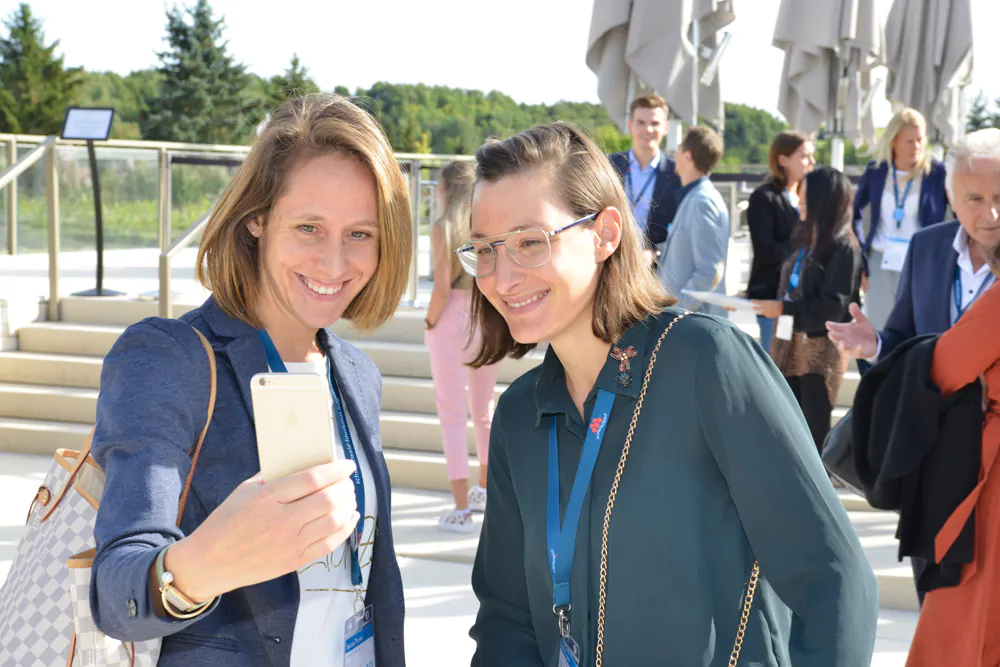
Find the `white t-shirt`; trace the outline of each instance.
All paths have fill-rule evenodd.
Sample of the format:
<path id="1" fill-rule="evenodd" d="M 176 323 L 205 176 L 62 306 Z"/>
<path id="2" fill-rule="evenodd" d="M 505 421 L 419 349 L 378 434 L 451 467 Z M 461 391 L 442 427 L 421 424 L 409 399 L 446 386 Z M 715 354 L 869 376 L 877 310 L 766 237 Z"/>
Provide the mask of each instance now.
<path id="1" fill-rule="evenodd" d="M 344 630 L 346 620 L 355 613 L 355 593 L 351 579 L 351 558 L 349 545 L 346 543 L 323 559 L 315 561 L 299 570 L 300 601 L 294 629 L 290 663 L 291 667 L 339 667 L 343 666 L 345 641 Z M 362 595 L 366 593 L 371 566 L 378 509 L 376 489 L 370 466 L 349 412 L 347 418 L 365 488 L 365 518 L 359 552 L 359 559 L 362 571 Z M 325 359 L 321 362 L 285 363 L 289 373 L 315 373 L 327 378 L 329 360 Z M 334 423 L 334 445 L 338 458 L 345 458 L 338 427 Z"/>
<path id="2" fill-rule="evenodd" d="M 922 174 L 915 177 L 904 202 L 904 217 L 898 229 L 893 215 L 896 207 L 895 192 L 893 185 L 893 171 L 890 166 L 885 184 L 880 205 L 880 223 L 876 236 L 873 240 L 872 247 L 876 252 L 884 252 L 888 237 L 908 241 L 919 228 L 918 218 L 920 193 L 922 184 Z M 906 193 L 907 181 L 910 172 L 897 171 L 896 175 L 900 198 Z"/>

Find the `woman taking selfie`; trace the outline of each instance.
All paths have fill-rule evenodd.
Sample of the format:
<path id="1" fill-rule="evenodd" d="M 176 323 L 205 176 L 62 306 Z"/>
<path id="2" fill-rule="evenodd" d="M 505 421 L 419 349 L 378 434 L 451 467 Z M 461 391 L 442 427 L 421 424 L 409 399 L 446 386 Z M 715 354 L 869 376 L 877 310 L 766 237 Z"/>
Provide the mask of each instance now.
<path id="1" fill-rule="evenodd" d="M 104 362 L 92 453 L 107 477 L 96 525 L 97 554 L 92 569 L 92 609 L 99 629 L 124 641 L 163 638 L 158 667 L 274 665 L 343 666 L 350 621 L 369 607 L 375 637 L 363 646 L 382 665 L 403 665 L 403 594 L 390 528 L 390 487 L 379 436 L 380 374 L 369 359 L 327 329 L 343 316 L 362 330 L 373 330 L 393 314 L 406 282 L 411 243 L 409 206 L 403 177 L 382 130 L 370 115 L 339 96 L 314 95 L 289 101 L 274 113 L 212 213 L 199 250 L 198 277 L 214 294 L 200 307 L 178 320 L 150 318 L 126 329 Z M 339 460 L 265 483 L 261 481 L 250 392 L 251 376 L 267 371 L 316 372 L 329 380 L 335 426 L 333 447 Z M 209 395 L 209 366 L 195 329 L 209 340 L 217 358 L 218 386 L 215 407 L 179 519 L 179 500 L 192 467 L 192 448 L 205 422 Z"/>
<path id="2" fill-rule="evenodd" d="M 851 182 L 841 171 L 822 166 L 805 177 L 800 205 L 802 221 L 795 238 L 795 250 L 783 266 L 777 300 L 752 301 L 760 316 L 776 319 L 780 328 L 770 348 L 770 354 L 789 384 L 802 410 L 818 451 L 822 450 L 823 444 L 830 429 L 832 410 L 851 356 L 827 337 L 826 322 L 850 322 L 849 305 L 858 302 L 862 264 L 860 248 L 851 228 Z"/>
<path id="3" fill-rule="evenodd" d="M 431 228 L 432 255 L 434 263 L 434 285 L 425 322 L 425 342 L 429 351 L 437 411 L 440 418 L 447 469 L 456 507 L 440 518 L 439 527 L 448 532 L 472 532 L 476 529 L 470 511 L 485 511 L 488 448 L 498 367 L 493 365 L 472 369 L 466 365 L 474 356 L 479 343 L 477 330 L 470 327 L 471 289 L 473 280 L 461 267 L 454 249 L 468 241 L 470 209 L 476 169 L 472 163 L 455 161 L 442 168 L 437 192 L 443 213 Z M 467 425 L 469 411 L 473 419 L 479 467 L 478 484 L 469 490 L 469 455 L 467 439 Z"/>
<path id="4" fill-rule="evenodd" d="M 581 665 L 727 665 L 733 653 L 740 664 L 869 666 L 873 649 L 877 608 L 875 579 L 847 517 L 824 472 L 799 411 L 785 383 L 760 347 L 726 320 L 680 311 L 644 265 L 641 234 L 631 215 L 619 180 L 598 148 L 573 127 L 558 122 L 484 145 L 479 151 L 470 243 L 458 249 L 464 266 L 476 279 L 472 312 L 484 334 L 476 366 L 524 355 L 542 340 L 550 344 L 543 364 L 515 381 L 499 401 L 491 435 L 488 509 L 473 574 L 473 586 L 481 605 L 471 636 L 478 642 L 473 664 L 481 667 Z"/>

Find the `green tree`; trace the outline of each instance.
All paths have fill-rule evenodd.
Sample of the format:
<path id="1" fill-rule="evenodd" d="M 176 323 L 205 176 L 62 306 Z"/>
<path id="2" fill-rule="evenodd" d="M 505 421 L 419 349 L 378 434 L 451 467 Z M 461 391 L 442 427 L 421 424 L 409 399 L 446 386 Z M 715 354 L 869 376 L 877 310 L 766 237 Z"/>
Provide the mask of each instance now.
<path id="1" fill-rule="evenodd" d="M 80 80 L 78 68 L 65 68 L 63 56 L 56 56 L 57 40 L 46 47 L 40 21 L 34 17 L 28 4 L 22 3 L 3 23 L 9 34 L 0 40 L 0 132 L 15 133 L 57 134 L 60 130 L 67 106 L 71 105 L 76 87 Z"/>
<path id="2" fill-rule="evenodd" d="M 207 0 L 198 0 L 194 6 L 183 10 L 175 8 L 167 12 L 167 40 L 171 49 L 158 54 L 161 64 L 159 70 L 163 78 L 159 96 L 146 101 L 147 110 L 139 117 L 143 138 L 198 143 L 239 144 L 253 136 L 254 124 L 244 116 L 242 106 L 249 80 L 243 65 L 238 63 L 228 54 L 227 43 L 223 41 L 224 19 L 215 17 Z"/>
<path id="3" fill-rule="evenodd" d="M 991 117 L 989 112 L 988 101 L 984 93 L 980 91 L 973 103 L 967 116 L 966 125 L 966 132 L 972 132 L 992 126 Z"/>
<path id="4" fill-rule="evenodd" d="M 302 64 L 297 54 L 293 54 L 290 64 L 283 74 L 271 78 L 270 83 L 273 101 L 278 105 L 290 97 L 298 97 L 318 92 L 320 88 L 310 76 L 307 69 Z"/>
<path id="5" fill-rule="evenodd" d="M 1000 97 L 997 97 L 994 101 L 995 110 L 991 118 L 991 122 L 992 126 L 996 128 L 1000 128 Z"/>

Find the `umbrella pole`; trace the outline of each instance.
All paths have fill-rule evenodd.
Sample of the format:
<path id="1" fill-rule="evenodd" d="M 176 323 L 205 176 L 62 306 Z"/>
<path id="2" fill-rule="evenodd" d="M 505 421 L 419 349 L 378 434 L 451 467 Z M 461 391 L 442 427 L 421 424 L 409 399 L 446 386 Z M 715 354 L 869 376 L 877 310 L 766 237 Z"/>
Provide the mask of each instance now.
<path id="1" fill-rule="evenodd" d="M 844 139 L 840 136 L 837 136 L 832 139 L 831 146 L 831 166 L 836 169 L 844 171 L 845 151 Z"/>
<path id="2" fill-rule="evenodd" d="M 695 16 L 691 25 L 691 38 L 694 49 L 694 56 L 692 70 L 692 115 L 691 126 L 698 125 L 699 103 L 699 85 L 700 45 L 701 37 L 699 19 Z"/>

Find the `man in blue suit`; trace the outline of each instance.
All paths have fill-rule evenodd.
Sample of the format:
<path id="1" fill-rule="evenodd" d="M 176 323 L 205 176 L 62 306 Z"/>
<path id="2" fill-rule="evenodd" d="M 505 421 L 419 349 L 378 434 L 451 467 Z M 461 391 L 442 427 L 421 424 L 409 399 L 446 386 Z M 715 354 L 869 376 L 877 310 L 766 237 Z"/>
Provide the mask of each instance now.
<path id="1" fill-rule="evenodd" d="M 680 308 L 727 317 L 726 310 L 704 302 L 686 292 L 712 292 L 725 295 L 725 277 L 730 231 L 730 219 L 727 205 L 708 177 L 721 157 L 724 147 L 722 138 L 708 127 L 694 126 L 687 131 L 676 155 L 676 170 L 684 189 L 671 232 L 667 239 L 658 270 L 658 276 L 668 292 L 678 298 Z"/>
<path id="2" fill-rule="evenodd" d="M 878 333 L 856 305 L 850 306 L 854 321 L 846 324 L 827 323 L 830 338 L 850 351 L 855 357 L 868 363 L 873 363 L 886 356 L 902 342 L 918 335 L 939 334 L 949 329 L 968 308 L 996 280 L 987 264 L 988 251 L 1000 242 L 997 191 L 1000 186 L 1000 128 L 971 133 L 949 152 L 947 163 L 947 189 L 950 202 L 958 220 L 933 225 L 917 232 L 912 238 L 902 270 L 897 298 L 884 329 Z"/>
<path id="3" fill-rule="evenodd" d="M 969 134 L 948 153 L 946 186 L 949 200 L 958 220 L 941 223 L 920 230 L 912 237 L 901 274 L 897 297 L 884 329 L 878 333 L 855 303 L 850 306 L 853 322 L 845 324 L 828 322 L 829 337 L 856 357 L 863 372 L 906 340 L 919 335 L 944 333 L 956 322 L 975 300 L 996 282 L 988 263 L 989 251 L 1000 243 L 1000 129 L 993 128 Z M 918 581 L 927 563 L 923 559 L 911 558 L 919 599 L 924 600 Z"/>
<path id="4" fill-rule="evenodd" d="M 680 180 L 675 173 L 675 161 L 662 154 L 660 146 L 668 131 L 667 118 L 668 108 L 663 98 L 656 95 L 639 96 L 631 103 L 628 129 L 632 139 L 632 147 L 629 151 L 611 154 L 609 159 L 622 179 L 632 211 L 640 228 L 644 230 L 648 244 L 647 257 L 653 262 L 656 254 L 665 240 L 677 209 L 681 187 Z"/>

